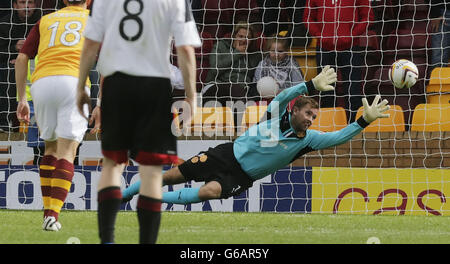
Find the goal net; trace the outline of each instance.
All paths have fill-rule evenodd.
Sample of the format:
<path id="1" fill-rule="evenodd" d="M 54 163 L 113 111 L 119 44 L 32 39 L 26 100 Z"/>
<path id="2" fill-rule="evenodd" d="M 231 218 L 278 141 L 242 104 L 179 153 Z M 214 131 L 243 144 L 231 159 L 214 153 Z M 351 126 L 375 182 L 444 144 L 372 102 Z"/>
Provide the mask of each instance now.
<path id="1" fill-rule="evenodd" d="M 238 196 L 223 200 L 215 200 L 187 206 L 163 204 L 163 210 L 198 211 L 206 210 L 221 211 L 375 214 L 450 215 L 450 206 L 447 200 L 450 190 L 450 68 L 446 67 L 449 60 L 450 31 L 449 27 L 438 27 L 439 17 L 445 16 L 450 21 L 450 11 L 439 5 L 433 6 L 425 0 L 387 0 L 355 1 L 355 5 L 348 5 L 349 1 L 326 1 L 327 7 L 320 6 L 324 1 L 307 0 L 285 1 L 251 0 L 242 1 L 224 0 L 192 0 L 190 6 L 202 40 L 202 46 L 196 49 L 197 71 L 198 111 L 192 122 L 184 125 L 182 107 L 184 92 L 175 67 L 173 74 L 174 116 L 173 131 L 178 137 L 178 155 L 182 161 L 221 143 L 230 142 L 264 118 L 267 107 L 278 92 L 301 82 L 311 80 L 325 64 L 337 69 L 338 77 L 334 92 L 310 94 L 321 106 L 318 116 L 310 129 L 328 132 L 339 130 L 362 115 L 361 98 L 366 97 L 370 103 L 378 93 L 391 104 L 390 118 L 377 120 L 348 142 L 336 147 L 308 153 L 293 161 L 289 166 L 255 182 L 251 188 Z M 37 162 L 42 153 L 42 142 L 29 134 L 36 133 L 36 125 L 24 126 L 15 119 L 16 97 L 13 60 L 17 54 L 16 43 L 25 38 L 34 22 L 30 18 L 18 23 L 10 15 L 18 11 L 5 2 L 0 11 L 4 18 L 0 20 L 2 49 L 1 53 L 0 126 L 5 132 L 0 134 L 0 208 L 23 209 L 42 209 Z M 87 133 L 85 140 L 79 149 L 73 185 L 65 204 L 65 209 L 96 210 L 96 185 L 100 175 L 102 158 L 98 136 Z M 417 67 L 419 77 L 415 85 L 408 89 L 396 89 L 389 79 L 389 70 L 393 62 L 400 59 L 411 60 Z M 136 163 L 130 160 L 122 178 L 122 188 L 139 180 Z M 33 11 L 42 15 L 62 7 L 62 1 L 37 1 Z M 163 187 L 165 192 L 187 187 L 200 187 L 203 183 L 190 182 L 185 184 Z M 91 79 L 93 83 L 92 96 L 94 106 L 98 88 L 98 74 L 92 69 Z M 136 198 L 122 207 L 126 210 L 136 209 Z M 174 66 L 178 66 L 176 52 L 174 48 L 171 61 Z M 266 76 L 276 80 L 276 85 L 271 85 Z M 18 34 L 13 27 L 23 29 Z"/>

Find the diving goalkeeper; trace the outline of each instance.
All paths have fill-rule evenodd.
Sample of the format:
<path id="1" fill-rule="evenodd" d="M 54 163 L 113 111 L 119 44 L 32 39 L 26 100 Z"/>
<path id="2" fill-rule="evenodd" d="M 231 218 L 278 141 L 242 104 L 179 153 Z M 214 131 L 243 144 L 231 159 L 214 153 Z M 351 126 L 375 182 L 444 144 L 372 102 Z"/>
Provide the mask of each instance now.
<path id="1" fill-rule="evenodd" d="M 212 199 L 224 199 L 237 195 L 251 187 L 253 182 L 287 166 L 296 159 L 309 152 L 340 145 L 350 140 L 372 122 L 379 118 L 389 117 L 389 114 L 382 114 L 390 108 L 386 99 L 380 102 L 380 95 L 376 96 L 371 106 L 369 105 L 366 98 L 362 99 L 364 110 L 363 116 L 339 131 L 325 133 L 314 130 L 308 130 L 318 113 L 319 107 L 316 101 L 308 97 L 301 97 L 296 100 L 290 113 L 286 111 L 286 107 L 290 101 L 302 94 L 310 93 L 314 89 L 321 91 L 327 91 L 335 89 L 332 85 L 336 80 L 336 74 L 333 68 L 326 66 L 321 73 L 310 81 L 296 85 L 283 91 L 274 98 L 268 107 L 265 121 L 251 127 L 233 142 L 221 144 L 204 152 L 201 152 L 180 165 L 165 172 L 163 176 L 163 184 L 168 185 L 177 184 L 193 180 L 197 182 L 206 182 L 200 188 L 185 188 L 175 191 L 163 193 L 162 202 L 178 204 L 190 204 Z M 140 183 L 139 181 L 123 191 L 123 202 L 129 201 L 139 191 Z"/>

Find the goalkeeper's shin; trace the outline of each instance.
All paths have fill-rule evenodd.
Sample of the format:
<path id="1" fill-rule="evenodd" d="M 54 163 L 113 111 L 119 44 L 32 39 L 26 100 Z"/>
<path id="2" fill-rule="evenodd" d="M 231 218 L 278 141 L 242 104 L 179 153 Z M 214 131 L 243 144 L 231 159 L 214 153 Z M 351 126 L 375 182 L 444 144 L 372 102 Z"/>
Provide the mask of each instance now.
<path id="1" fill-rule="evenodd" d="M 139 193 L 140 185 L 141 185 L 141 181 L 138 181 L 132 184 L 122 192 L 122 203 L 125 203 L 129 201 L 133 198 L 133 196 Z"/>
<path id="2" fill-rule="evenodd" d="M 141 185 L 141 181 L 140 180 L 135 183 L 132 184 L 122 192 L 122 197 L 123 195 L 122 202 L 123 203 L 129 202 L 132 198 L 133 200 L 133 196 L 139 193 L 140 185 Z M 164 182 L 163 180 L 163 185 L 167 185 Z M 163 170 L 163 174 L 167 171 Z"/>
<path id="3" fill-rule="evenodd" d="M 176 191 L 168 192 L 163 193 L 162 203 L 163 202 L 167 203 L 182 204 L 186 204 L 197 203 L 203 201 L 199 198 L 198 193 L 200 188 L 183 188 L 181 189 Z"/>

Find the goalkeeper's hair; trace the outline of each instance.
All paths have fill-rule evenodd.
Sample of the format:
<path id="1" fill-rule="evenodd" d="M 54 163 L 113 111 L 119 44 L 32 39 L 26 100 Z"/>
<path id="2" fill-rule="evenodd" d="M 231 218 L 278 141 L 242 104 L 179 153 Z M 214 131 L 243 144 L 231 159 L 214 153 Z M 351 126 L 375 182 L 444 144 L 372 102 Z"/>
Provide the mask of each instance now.
<path id="1" fill-rule="evenodd" d="M 304 96 L 300 96 L 295 102 L 293 106 L 293 107 L 297 107 L 298 109 L 302 109 L 305 105 L 309 104 L 313 109 L 319 109 L 319 105 L 316 100 L 310 97 Z"/>

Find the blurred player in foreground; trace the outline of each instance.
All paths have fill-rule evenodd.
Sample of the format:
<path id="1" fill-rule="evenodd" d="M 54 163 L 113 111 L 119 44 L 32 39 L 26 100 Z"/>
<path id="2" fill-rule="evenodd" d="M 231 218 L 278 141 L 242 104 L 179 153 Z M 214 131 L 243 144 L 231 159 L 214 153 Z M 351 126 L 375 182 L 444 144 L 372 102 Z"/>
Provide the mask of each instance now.
<path id="1" fill-rule="evenodd" d="M 180 165 L 169 170 L 163 175 L 163 184 L 170 185 L 193 180 L 197 182 L 206 182 L 199 188 L 183 188 L 179 190 L 164 193 L 162 201 L 166 203 L 183 204 L 195 203 L 212 199 L 226 198 L 237 195 L 251 187 L 253 182 L 287 166 L 296 159 L 309 152 L 331 147 L 345 143 L 359 133 L 372 122 L 378 118 L 390 116 L 382 113 L 389 109 L 386 99 L 379 103 L 380 98 L 378 94 L 372 104 L 368 104 L 366 98 L 363 99 L 364 113 L 361 118 L 338 131 L 325 133 L 314 130 L 308 130 L 318 113 L 319 107 L 316 101 L 307 97 L 301 97 L 297 99 L 290 113 L 286 111 L 287 104 L 293 99 L 302 94 L 310 93 L 315 89 L 319 91 L 327 91 L 335 89 L 330 85 L 336 81 L 336 72 L 327 65 L 320 74 L 310 81 L 286 89 L 277 95 L 267 108 L 267 120 L 249 128 L 246 132 L 231 143 L 225 143 L 198 154 Z M 140 182 L 136 182 L 123 192 L 123 202 L 129 201 L 137 191 Z"/>
<path id="2" fill-rule="evenodd" d="M 18 100 L 17 115 L 20 122 L 30 123 L 30 109 L 26 94 L 26 84 L 28 68 L 28 61 L 39 54 L 39 61 L 32 75 L 31 93 L 33 100 L 36 120 L 41 136 L 45 143 L 45 151 L 39 165 L 39 169 L 44 208 L 44 217 L 43 230 L 58 231 L 61 227 L 58 217 L 71 186 L 74 173 L 74 161 L 78 145 L 82 140 L 87 129 L 87 122 L 78 111 L 76 105 L 76 92 L 79 70 L 79 61 L 84 39 L 82 35 L 89 12 L 86 8 L 86 0 L 63 0 L 67 7 L 45 16 L 33 27 L 24 44 L 16 60 L 15 68 L 19 102 Z M 83 82 L 83 89 L 88 93 L 90 82 Z"/>
<path id="3" fill-rule="evenodd" d="M 125 0 L 95 0 L 85 31 L 86 40 L 81 59 L 77 103 L 80 113 L 85 105 L 90 103 L 89 95 L 83 90 L 83 83 L 95 61 L 101 44 L 101 48 L 97 67 L 104 80 L 100 90 L 101 98 L 100 114 L 101 118 L 101 147 L 104 158 L 102 171 L 98 186 L 98 224 L 101 243 L 114 243 L 115 220 L 120 207 L 122 196 L 120 188 L 120 178 L 129 156 L 139 163 L 139 170 L 142 183 L 137 208 L 139 227 L 139 243 L 156 243 L 161 217 L 162 179 L 162 166 L 178 160 L 176 148 L 176 138 L 171 132 L 171 124 L 173 116 L 171 112 L 172 96 L 169 59 L 172 36 L 174 37 L 178 58 L 178 64 L 183 75 L 187 101 L 192 111 L 196 105 L 195 81 L 196 73 L 194 46 L 200 46 L 200 40 L 188 1 L 174 0 L 133 1 Z"/>

